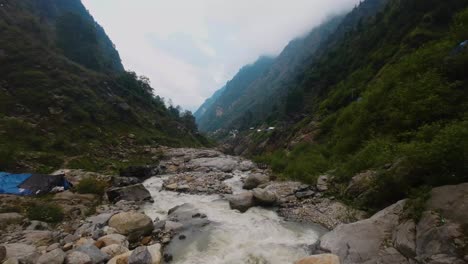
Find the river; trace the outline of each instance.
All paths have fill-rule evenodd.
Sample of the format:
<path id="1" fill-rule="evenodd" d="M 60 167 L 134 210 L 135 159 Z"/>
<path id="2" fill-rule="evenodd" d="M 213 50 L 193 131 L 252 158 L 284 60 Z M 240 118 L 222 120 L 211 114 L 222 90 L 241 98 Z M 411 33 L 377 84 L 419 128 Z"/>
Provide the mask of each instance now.
<path id="1" fill-rule="evenodd" d="M 154 177 L 147 180 L 144 185 L 150 192 L 155 202 L 145 207 L 145 213 L 154 219 L 156 217 L 162 220 L 166 218 L 168 210 L 178 205 L 189 203 L 201 212 L 207 215 L 208 219 L 216 223 L 211 231 L 203 237 L 192 241 L 175 255 L 171 263 L 178 264 L 268 264 L 283 264 L 292 263 L 296 260 L 309 255 L 309 246 L 317 240 L 324 230 L 318 226 L 284 221 L 275 211 L 258 207 L 252 208 L 243 214 L 230 209 L 228 202 L 219 195 L 196 195 L 182 194 L 162 190 L 163 181 L 167 176 Z M 242 192 L 241 185 L 241 178 L 245 176 L 242 172 L 235 172 L 233 178 L 225 181 L 232 189 L 234 193 Z"/>

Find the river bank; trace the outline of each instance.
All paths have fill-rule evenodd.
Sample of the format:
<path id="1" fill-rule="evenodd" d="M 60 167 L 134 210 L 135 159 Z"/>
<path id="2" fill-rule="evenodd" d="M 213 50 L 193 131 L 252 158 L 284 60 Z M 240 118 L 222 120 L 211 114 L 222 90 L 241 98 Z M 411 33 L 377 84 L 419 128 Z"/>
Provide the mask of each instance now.
<path id="1" fill-rule="evenodd" d="M 406 200 L 386 208 L 367 220 L 364 213 L 348 207 L 327 194 L 329 180 L 326 176 L 320 177 L 317 185 L 312 186 L 290 181 L 275 181 L 269 171 L 258 167 L 250 161 L 209 149 L 178 149 L 160 148 L 164 156 L 158 166 L 133 167 L 123 171 L 119 177 L 75 171 L 63 171 L 69 179 L 76 182 L 89 175 L 109 181 L 113 186 L 104 197 L 103 204 L 96 206 L 95 212 L 82 213 L 99 197 L 68 192 L 55 194 L 51 199 L 66 210 L 68 218 L 59 224 L 52 225 L 29 220 L 19 213 L 2 213 L 0 218 L 10 221 L 0 236 L 0 262 L 11 263 L 67 263 L 71 264 L 104 263 L 267 263 L 275 264 L 288 263 L 361 263 L 466 263 L 466 206 L 468 199 L 468 185 L 439 187 L 433 190 L 431 197 L 419 223 L 407 218 L 404 213 Z M 35 199 L 6 196 L 1 198 L 2 205 L 17 203 L 22 199 Z M 146 262 L 132 262 L 142 256 Z M 323 253 L 333 253 L 326 255 L 308 256 Z"/>

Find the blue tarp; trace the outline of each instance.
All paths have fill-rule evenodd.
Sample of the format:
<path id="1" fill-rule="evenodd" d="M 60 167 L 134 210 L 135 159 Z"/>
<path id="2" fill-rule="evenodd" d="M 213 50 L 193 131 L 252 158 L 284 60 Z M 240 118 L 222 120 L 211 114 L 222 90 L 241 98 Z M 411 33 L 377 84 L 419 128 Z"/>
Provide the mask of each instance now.
<path id="1" fill-rule="evenodd" d="M 0 172 L 0 194 L 5 194 L 26 195 L 30 195 L 31 193 L 27 190 L 26 190 L 19 188 L 19 184 L 20 186 L 25 180 L 29 179 L 32 175 L 33 174 L 12 174 L 4 172 Z"/>

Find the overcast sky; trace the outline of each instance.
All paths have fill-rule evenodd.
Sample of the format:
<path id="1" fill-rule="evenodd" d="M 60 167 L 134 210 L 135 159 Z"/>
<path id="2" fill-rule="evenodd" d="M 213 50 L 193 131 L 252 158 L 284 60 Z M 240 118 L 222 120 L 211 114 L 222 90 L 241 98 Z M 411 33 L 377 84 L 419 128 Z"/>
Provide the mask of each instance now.
<path id="1" fill-rule="evenodd" d="M 116 46 L 127 69 L 149 77 L 156 94 L 169 99 L 186 109 L 195 111 L 201 103 L 233 77 L 242 66 L 254 62 L 260 55 L 277 55 L 291 39 L 304 34 L 324 20 L 328 15 L 348 10 L 361 0 L 82 0 L 93 16 L 104 28 Z"/>

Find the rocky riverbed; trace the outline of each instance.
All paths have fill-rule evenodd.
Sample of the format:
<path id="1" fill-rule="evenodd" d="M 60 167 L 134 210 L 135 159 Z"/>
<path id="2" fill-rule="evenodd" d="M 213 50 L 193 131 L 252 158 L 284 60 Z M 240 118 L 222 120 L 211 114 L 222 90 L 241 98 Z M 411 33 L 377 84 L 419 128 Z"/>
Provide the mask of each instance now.
<path id="1" fill-rule="evenodd" d="M 158 166 L 129 167 L 117 176 L 104 175 L 74 170 L 63 170 L 67 178 L 75 184 L 88 176 L 108 182 L 110 186 L 100 203 L 100 197 L 90 194 L 79 194 L 68 191 L 46 197 L 47 201 L 60 205 L 67 217 L 57 224 L 32 221 L 16 209 L 0 214 L 0 263 L 80 264 L 99 263 L 123 264 L 192 263 L 250 263 L 254 264 L 313 263 L 397 263 L 460 264 L 468 261 L 466 228 L 467 224 L 468 184 L 435 188 L 419 223 L 407 218 L 404 212 L 407 201 L 403 200 L 366 219 L 365 213 L 351 208 L 326 194 L 331 178 L 323 174 L 314 186 L 288 181 L 272 181 L 271 173 L 240 157 L 229 156 L 212 149 L 179 149 L 161 148 L 164 157 Z M 2 196 L 0 200 L 0 209 L 28 204 L 39 198 Z"/>

